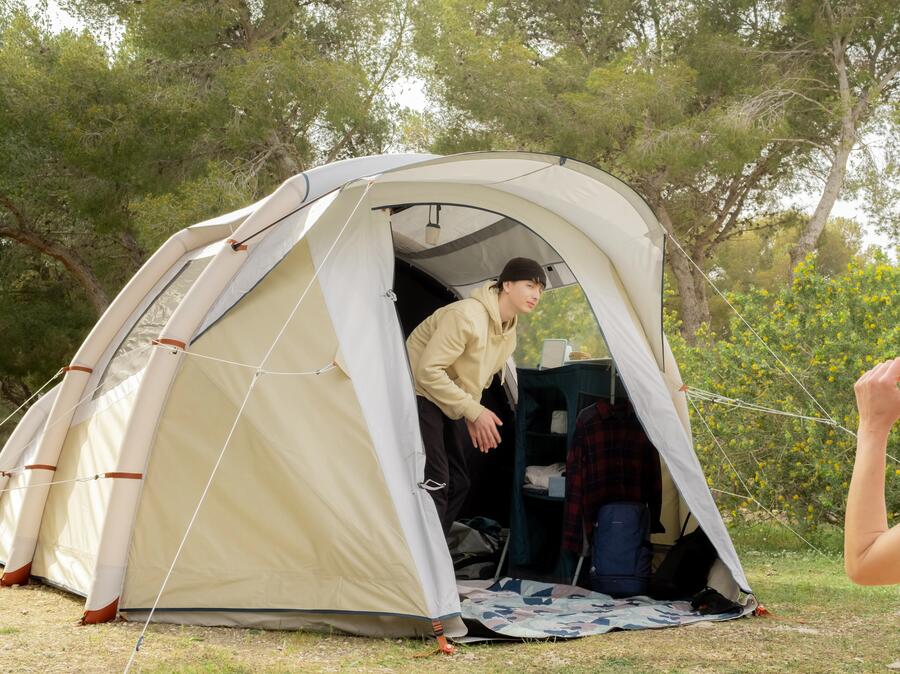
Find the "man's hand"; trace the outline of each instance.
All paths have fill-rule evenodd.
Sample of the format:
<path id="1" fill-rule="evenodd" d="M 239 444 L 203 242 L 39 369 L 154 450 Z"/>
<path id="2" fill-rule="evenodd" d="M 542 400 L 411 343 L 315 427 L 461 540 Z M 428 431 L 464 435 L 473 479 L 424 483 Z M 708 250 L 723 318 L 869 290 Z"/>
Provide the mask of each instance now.
<path id="1" fill-rule="evenodd" d="M 466 418 L 466 424 L 469 434 L 474 446 L 484 453 L 496 447 L 501 440 L 501 436 L 497 427 L 504 425 L 499 417 L 486 408 L 473 423 Z"/>
<path id="2" fill-rule="evenodd" d="M 866 428 L 873 431 L 887 432 L 900 417 L 900 390 L 897 385 L 900 381 L 900 357 L 881 363 L 862 375 L 854 386 L 860 418 L 860 429 Z"/>

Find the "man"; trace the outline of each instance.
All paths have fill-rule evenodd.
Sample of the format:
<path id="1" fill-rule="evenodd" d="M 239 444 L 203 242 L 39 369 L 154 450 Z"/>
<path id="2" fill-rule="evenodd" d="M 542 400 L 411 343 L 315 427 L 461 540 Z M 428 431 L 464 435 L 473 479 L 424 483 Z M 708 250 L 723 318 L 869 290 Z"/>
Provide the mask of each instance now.
<path id="1" fill-rule="evenodd" d="M 900 357 L 880 364 L 864 374 L 854 385 L 860 419 L 858 429 L 856 458 L 848 496 L 845 524 L 845 570 L 852 581 L 865 585 L 900 583 L 900 524 L 888 530 L 885 494 L 885 469 L 887 441 L 892 427 L 900 417 Z"/>
<path id="2" fill-rule="evenodd" d="M 504 267 L 497 282 L 489 283 L 473 292 L 471 297 L 442 307 L 422 322 L 408 337 L 407 344 L 416 389 L 419 418 L 426 456 L 425 476 L 446 535 L 465 500 L 469 485 L 465 453 L 467 446 L 461 418 L 472 444 L 486 453 L 502 440 L 498 428 L 503 423 L 497 415 L 480 404 L 481 395 L 515 350 L 517 315 L 533 311 L 546 285 L 546 276 L 541 266 L 532 259 L 512 258 Z"/>

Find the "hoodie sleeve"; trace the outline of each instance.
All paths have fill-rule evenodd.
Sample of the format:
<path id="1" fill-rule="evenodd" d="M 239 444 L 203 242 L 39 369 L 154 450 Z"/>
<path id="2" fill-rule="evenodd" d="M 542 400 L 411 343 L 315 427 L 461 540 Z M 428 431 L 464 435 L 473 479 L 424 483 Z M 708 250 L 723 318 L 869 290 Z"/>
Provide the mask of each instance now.
<path id="1" fill-rule="evenodd" d="M 465 349 L 470 339 L 474 338 L 474 329 L 470 321 L 463 313 L 456 311 L 447 311 L 440 318 L 418 361 L 414 375 L 418 384 L 448 417 L 455 419 L 463 417 L 473 422 L 486 409 L 461 388 L 452 381 L 447 372 L 447 368 L 453 365 Z"/>

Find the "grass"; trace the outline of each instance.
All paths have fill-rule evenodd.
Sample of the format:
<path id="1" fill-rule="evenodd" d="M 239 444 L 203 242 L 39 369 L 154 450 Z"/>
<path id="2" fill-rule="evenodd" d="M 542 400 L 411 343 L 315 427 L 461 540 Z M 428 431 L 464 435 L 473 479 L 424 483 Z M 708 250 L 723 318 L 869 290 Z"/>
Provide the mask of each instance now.
<path id="1" fill-rule="evenodd" d="M 734 528 L 735 540 L 756 595 L 774 616 L 659 630 L 616 633 L 570 641 L 459 645 L 455 656 L 418 657 L 433 647 L 433 642 L 410 639 L 370 639 L 306 633 L 163 625 L 151 625 L 133 671 L 196 674 L 242 674 L 246 672 L 342 671 L 405 672 L 681 672 L 749 673 L 890 672 L 887 666 L 900 661 L 900 587 L 867 588 L 853 585 L 844 577 L 841 558 L 827 542 L 831 533 L 818 533 L 817 546 L 831 552 L 824 556 L 812 552 L 778 548 L 787 542 L 776 529 L 758 524 L 751 529 Z M 139 624 L 121 623 L 82 627 L 75 624 L 83 607 L 80 599 L 38 584 L 0 591 L 0 671 L 33 672 L 78 671 L 91 672 L 122 671 L 141 629 Z"/>

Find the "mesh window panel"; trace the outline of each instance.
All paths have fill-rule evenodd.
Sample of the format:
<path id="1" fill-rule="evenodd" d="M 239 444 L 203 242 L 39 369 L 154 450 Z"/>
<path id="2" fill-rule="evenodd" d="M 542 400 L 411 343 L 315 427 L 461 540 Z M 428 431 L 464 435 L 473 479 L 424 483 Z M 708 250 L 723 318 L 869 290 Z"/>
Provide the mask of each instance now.
<path id="1" fill-rule="evenodd" d="M 194 282 L 212 258 L 207 257 L 189 261 L 153 301 L 122 342 L 111 359 L 100 381 L 100 385 L 94 393 L 93 399 L 97 399 L 145 367 L 153 349 L 145 348 L 152 339 L 157 338 L 165 325 Z"/>

